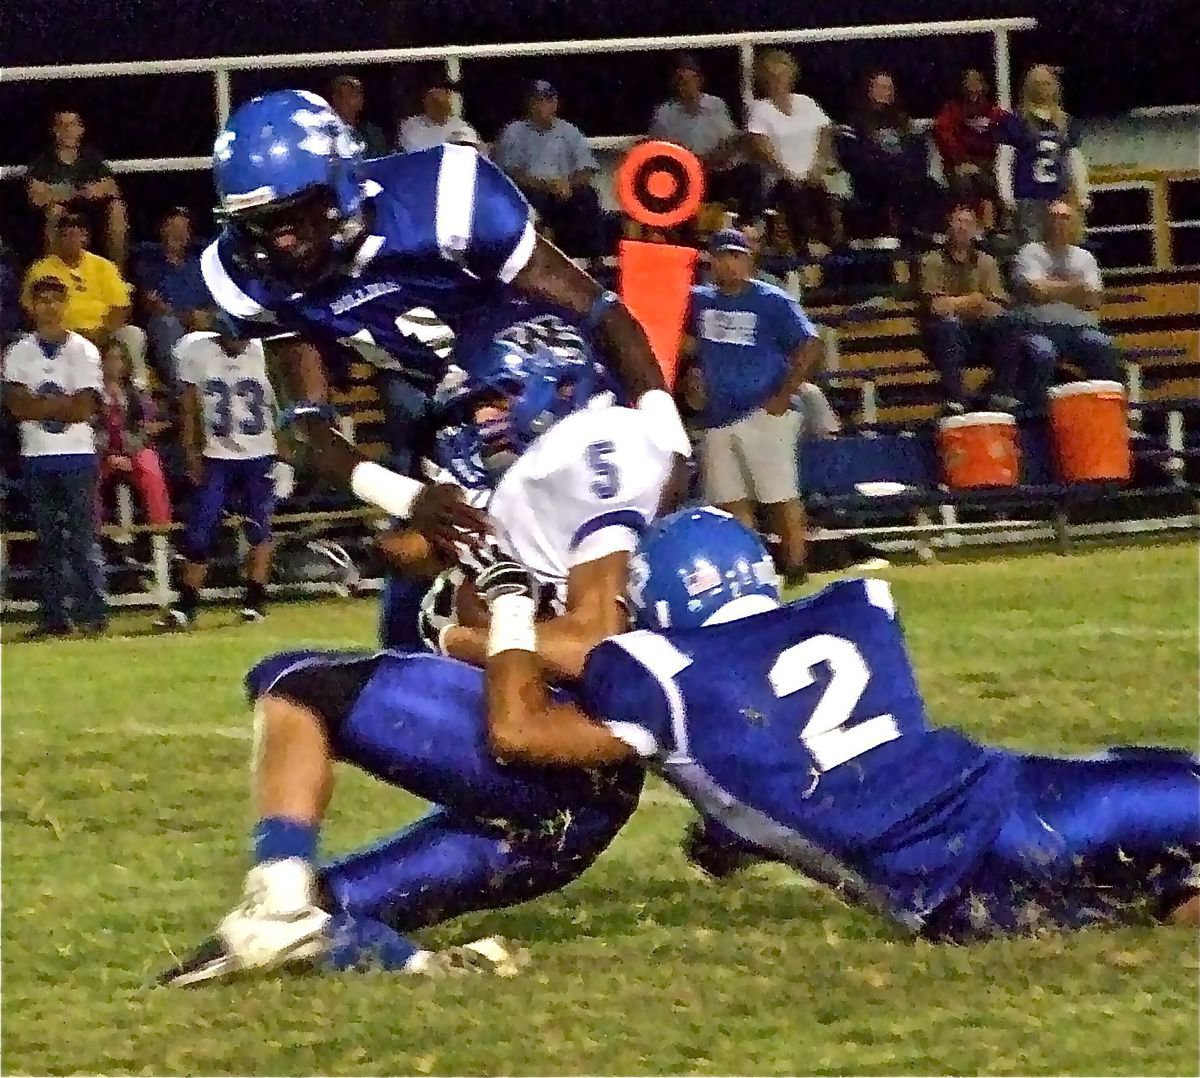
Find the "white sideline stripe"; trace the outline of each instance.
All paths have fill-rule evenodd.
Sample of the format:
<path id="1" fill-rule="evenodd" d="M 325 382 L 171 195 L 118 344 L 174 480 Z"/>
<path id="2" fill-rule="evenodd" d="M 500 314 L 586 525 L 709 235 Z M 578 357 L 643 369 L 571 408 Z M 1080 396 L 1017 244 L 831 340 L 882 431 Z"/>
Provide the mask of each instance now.
<path id="1" fill-rule="evenodd" d="M 1064 637 L 1096 637 L 1114 636 L 1135 639 L 1197 639 L 1196 628 L 1159 628 L 1152 626 L 1127 625 L 1113 626 L 1088 623 L 1082 623 L 1053 629 L 1043 626 L 1024 628 L 1000 625 L 996 626 L 981 625 L 976 635 L 985 636 L 994 635 L 1009 638 L 1044 639 L 1056 639 Z"/>

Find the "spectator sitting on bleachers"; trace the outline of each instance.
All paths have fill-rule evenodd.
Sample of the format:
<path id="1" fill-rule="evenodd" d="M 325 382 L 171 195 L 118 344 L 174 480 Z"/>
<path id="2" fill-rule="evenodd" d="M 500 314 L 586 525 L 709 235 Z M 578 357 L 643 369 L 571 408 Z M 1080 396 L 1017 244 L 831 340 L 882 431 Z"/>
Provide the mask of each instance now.
<path id="1" fill-rule="evenodd" d="M 18 335 L 21 322 L 21 310 L 19 301 L 20 281 L 14 256 L 0 236 L 0 352 Z"/>
<path id="2" fill-rule="evenodd" d="M 996 200 L 997 196 L 995 170 L 998 131 L 1008 113 L 993 101 L 986 77 L 978 69 L 970 68 L 963 73 L 960 95 L 947 101 L 937 115 L 933 128 L 933 137 L 939 151 L 952 198 L 956 204 L 972 206 L 984 231 L 990 233 L 995 226 Z"/>
<path id="3" fill-rule="evenodd" d="M 878 69 L 866 78 L 861 107 L 850 124 L 838 129 L 838 156 L 851 178 L 854 198 L 847 215 L 855 217 L 857 238 L 890 238 L 910 236 L 915 232 L 935 233 L 944 217 L 945 196 L 942 187 L 930 176 L 928 144 L 924 136 L 914 129 L 906 112 L 899 103 L 892 74 Z"/>
<path id="4" fill-rule="evenodd" d="M 193 246 L 190 216 L 186 208 L 176 207 L 167 211 L 159 226 L 159 241 L 139 244 L 134 248 L 131 275 L 147 318 L 146 327 L 151 349 L 151 359 L 162 382 L 173 386 L 176 382 L 173 353 L 174 345 L 187 332 L 202 329 L 201 313 L 210 301 L 200 268 L 199 249 Z"/>
<path id="5" fill-rule="evenodd" d="M 107 614 L 96 530 L 97 455 L 92 423 L 99 406 L 102 381 L 99 355 L 94 344 L 66 327 L 68 287 L 56 275 L 33 279 L 27 288 L 34 331 L 19 340 L 4 354 L 4 404 L 19 424 L 23 475 L 37 536 L 40 606 L 35 636 L 66 636 L 74 624 L 90 634 L 105 629 Z"/>
<path id="6" fill-rule="evenodd" d="M 52 143 L 49 149 L 30 163 L 26 172 L 27 194 L 30 204 L 42 212 L 45 218 L 43 244 L 47 251 L 54 251 L 59 219 L 68 212 L 81 213 L 88 217 L 92 227 L 103 223 L 108 258 L 120 268 L 124 268 L 127 252 L 128 214 L 117 183 L 109 167 L 95 150 L 83 144 L 84 125 L 79 113 L 61 109 L 53 114 L 51 128 Z"/>
<path id="7" fill-rule="evenodd" d="M 979 229 L 975 214 L 969 206 L 959 206 L 949 214 L 946 245 L 923 256 L 920 269 L 920 293 L 923 307 L 922 328 L 927 356 L 940 373 L 947 411 L 962 414 L 969 404 L 963 380 L 964 369 L 978 360 L 991 368 L 991 408 L 1009 411 L 1018 404 L 1014 392 L 1021 356 L 1021 322 L 1007 309 L 1009 298 L 1004 289 L 997 260 L 977 247 Z M 1041 364 L 1022 395 L 1027 404 L 1040 408 L 1054 369 Z M 1030 363 L 1042 358 L 1036 352 Z"/>
<path id="8" fill-rule="evenodd" d="M 1013 219 L 1013 234 L 1018 245 L 1045 240 L 1050 227 L 1047 218 L 1050 205 L 1060 200 L 1069 201 L 1085 214 L 1090 206 L 1086 161 L 1079 147 L 1080 135 L 1076 124 L 1061 106 L 1061 81 L 1051 68 L 1040 64 L 1031 69 L 1023 79 L 1018 112 L 1007 117 L 1001 129 L 997 163 L 997 184 L 1000 196 Z"/>
<path id="9" fill-rule="evenodd" d="M 802 576 L 805 562 L 805 515 L 799 492 L 797 449 L 801 418 L 792 408 L 792 396 L 814 375 L 824 353 L 819 337 L 797 302 L 780 289 L 753 279 L 754 261 L 750 240 L 735 229 L 722 229 L 710 241 L 711 283 L 693 287 L 686 332 L 694 344 L 694 357 L 680 375 L 681 396 L 704 429 L 701 456 L 704 497 L 755 528 L 755 506 L 762 508 L 766 532 L 778 536 L 777 561 L 784 574 Z"/>
<path id="10" fill-rule="evenodd" d="M 503 130 L 494 148 L 494 158 L 524 193 L 539 216 L 542 225 L 569 256 L 593 258 L 603 254 L 602 219 L 598 196 L 590 181 L 598 166 L 584 136 L 577 127 L 558 116 L 558 96 L 553 84 L 541 79 L 532 85 L 528 99 L 528 113 L 525 119 L 512 121 Z"/>
<path id="11" fill-rule="evenodd" d="M 361 80 L 351 74 L 341 74 L 333 78 L 329 87 L 329 103 L 333 110 L 353 132 L 357 139 L 359 152 L 363 157 L 372 158 L 386 155 L 389 151 L 385 135 L 378 126 L 361 118 L 365 102 L 365 96 Z"/>
<path id="12" fill-rule="evenodd" d="M 455 114 L 453 98 L 455 87 L 448 78 L 438 77 L 428 82 L 421 98 L 422 108 L 420 112 L 405 118 L 400 125 L 398 137 L 399 148 L 407 153 L 450 143 L 480 146 L 481 141 L 475 129 L 460 116 Z"/>
<path id="13" fill-rule="evenodd" d="M 760 211 L 762 199 L 762 179 L 759 169 L 745 160 L 739 152 L 742 136 L 732 121 L 727 105 L 720 97 L 703 92 L 704 78 L 696 58 L 685 55 L 677 59 L 672 78 L 674 96 L 656 107 L 649 129 L 649 137 L 675 143 L 693 151 L 704 167 L 707 201 L 720 203 L 744 220 L 754 219 Z"/>
<path id="14" fill-rule="evenodd" d="M 1028 324 L 1027 348 L 1052 370 L 1062 358 L 1081 368 L 1085 377 L 1123 382 L 1118 351 L 1111 337 L 1098 327 L 1098 310 L 1102 301 L 1102 282 L 1096 257 L 1076 243 L 1082 227 L 1073 206 L 1059 200 L 1048 207 L 1048 233 L 1045 243 L 1030 243 L 1020 248 L 1012 271 L 1019 297 L 1027 304 L 1024 311 Z"/>
<path id="15" fill-rule="evenodd" d="M 837 240 L 838 226 L 834 204 L 826 185 L 826 177 L 832 166 L 831 120 L 812 97 L 794 92 L 799 67 L 788 53 L 771 49 L 758 60 L 758 75 L 765 97 L 755 100 L 750 110 L 747 125 L 752 153 L 766 167 L 769 186 L 767 202 L 783 214 L 795 250 L 808 243 L 815 256 Z"/>
<path id="16" fill-rule="evenodd" d="M 87 249 L 89 234 L 86 220 L 80 215 L 68 214 L 59 218 L 56 251 L 34 263 L 26 274 L 22 303 L 28 313 L 33 316 L 32 282 L 45 277 L 54 277 L 62 282 L 68 293 L 65 321 L 68 330 L 81 334 L 101 348 L 111 337 L 121 340 L 128 350 L 133 363 L 134 381 L 143 388 L 148 384 L 145 359 L 146 335 L 141 328 L 127 323 L 131 305 L 131 290 L 115 264 Z"/>
<path id="17" fill-rule="evenodd" d="M 102 350 L 103 396 L 101 422 L 98 429 L 100 456 L 100 500 L 110 489 L 121 483 L 128 483 L 141 499 L 146 523 L 164 527 L 171 522 L 170 502 L 161 461 L 152 444 L 169 424 L 157 420 L 153 400 L 149 394 L 133 385 L 131 378 L 131 363 L 125 346 L 119 340 L 110 340 Z"/>

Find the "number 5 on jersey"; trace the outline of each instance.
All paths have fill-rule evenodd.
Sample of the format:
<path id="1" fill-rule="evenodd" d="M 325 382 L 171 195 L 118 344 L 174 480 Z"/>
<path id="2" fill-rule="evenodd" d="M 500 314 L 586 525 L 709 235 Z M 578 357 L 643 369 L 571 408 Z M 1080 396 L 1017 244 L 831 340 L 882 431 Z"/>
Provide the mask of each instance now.
<path id="1" fill-rule="evenodd" d="M 591 493 L 600 500 L 607 500 L 616 496 L 619 488 L 618 470 L 613 458 L 615 447 L 612 441 L 604 440 L 592 443 L 587 447 L 586 454 L 587 465 L 592 475 L 590 486 Z"/>

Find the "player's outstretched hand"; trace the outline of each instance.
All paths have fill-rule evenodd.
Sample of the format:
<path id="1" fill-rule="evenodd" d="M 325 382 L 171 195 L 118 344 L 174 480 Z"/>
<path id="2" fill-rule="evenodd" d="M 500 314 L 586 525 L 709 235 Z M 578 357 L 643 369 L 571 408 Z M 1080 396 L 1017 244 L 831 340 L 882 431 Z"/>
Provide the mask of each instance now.
<path id="1" fill-rule="evenodd" d="M 483 537 L 489 533 L 490 526 L 486 513 L 467 504 L 463 499 L 462 489 L 452 484 L 432 484 L 425 487 L 417 496 L 413 503 L 410 524 L 419 531 L 439 550 L 453 556 L 460 548 L 464 532 Z"/>
<path id="2" fill-rule="evenodd" d="M 423 598 L 418 614 L 418 634 L 427 647 L 436 654 L 443 654 L 442 635 L 457 623 L 455 604 L 455 592 L 462 579 L 462 574 L 456 570 L 440 574 Z"/>

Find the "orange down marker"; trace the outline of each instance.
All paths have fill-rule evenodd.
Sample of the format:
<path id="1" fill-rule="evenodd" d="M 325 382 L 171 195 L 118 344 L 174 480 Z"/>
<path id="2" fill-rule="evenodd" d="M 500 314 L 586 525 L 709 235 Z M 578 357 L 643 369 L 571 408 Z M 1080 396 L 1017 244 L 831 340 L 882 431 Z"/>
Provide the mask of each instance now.
<path id="1" fill-rule="evenodd" d="M 669 388 L 674 384 L 697 253 L 696 249 L 666 244 L 623 240 L 619 245 L 619 288 L 622 299 L 644 328 Z M 631 219 L 651 228 L 673 228 L 695 215 L 703 199 L 704 177 L 699 160 L 689 151 L 673 143 L 654 141 L 636 146 L 619 166 L 616 175 L 618 199 L 622 209 Z"/>

